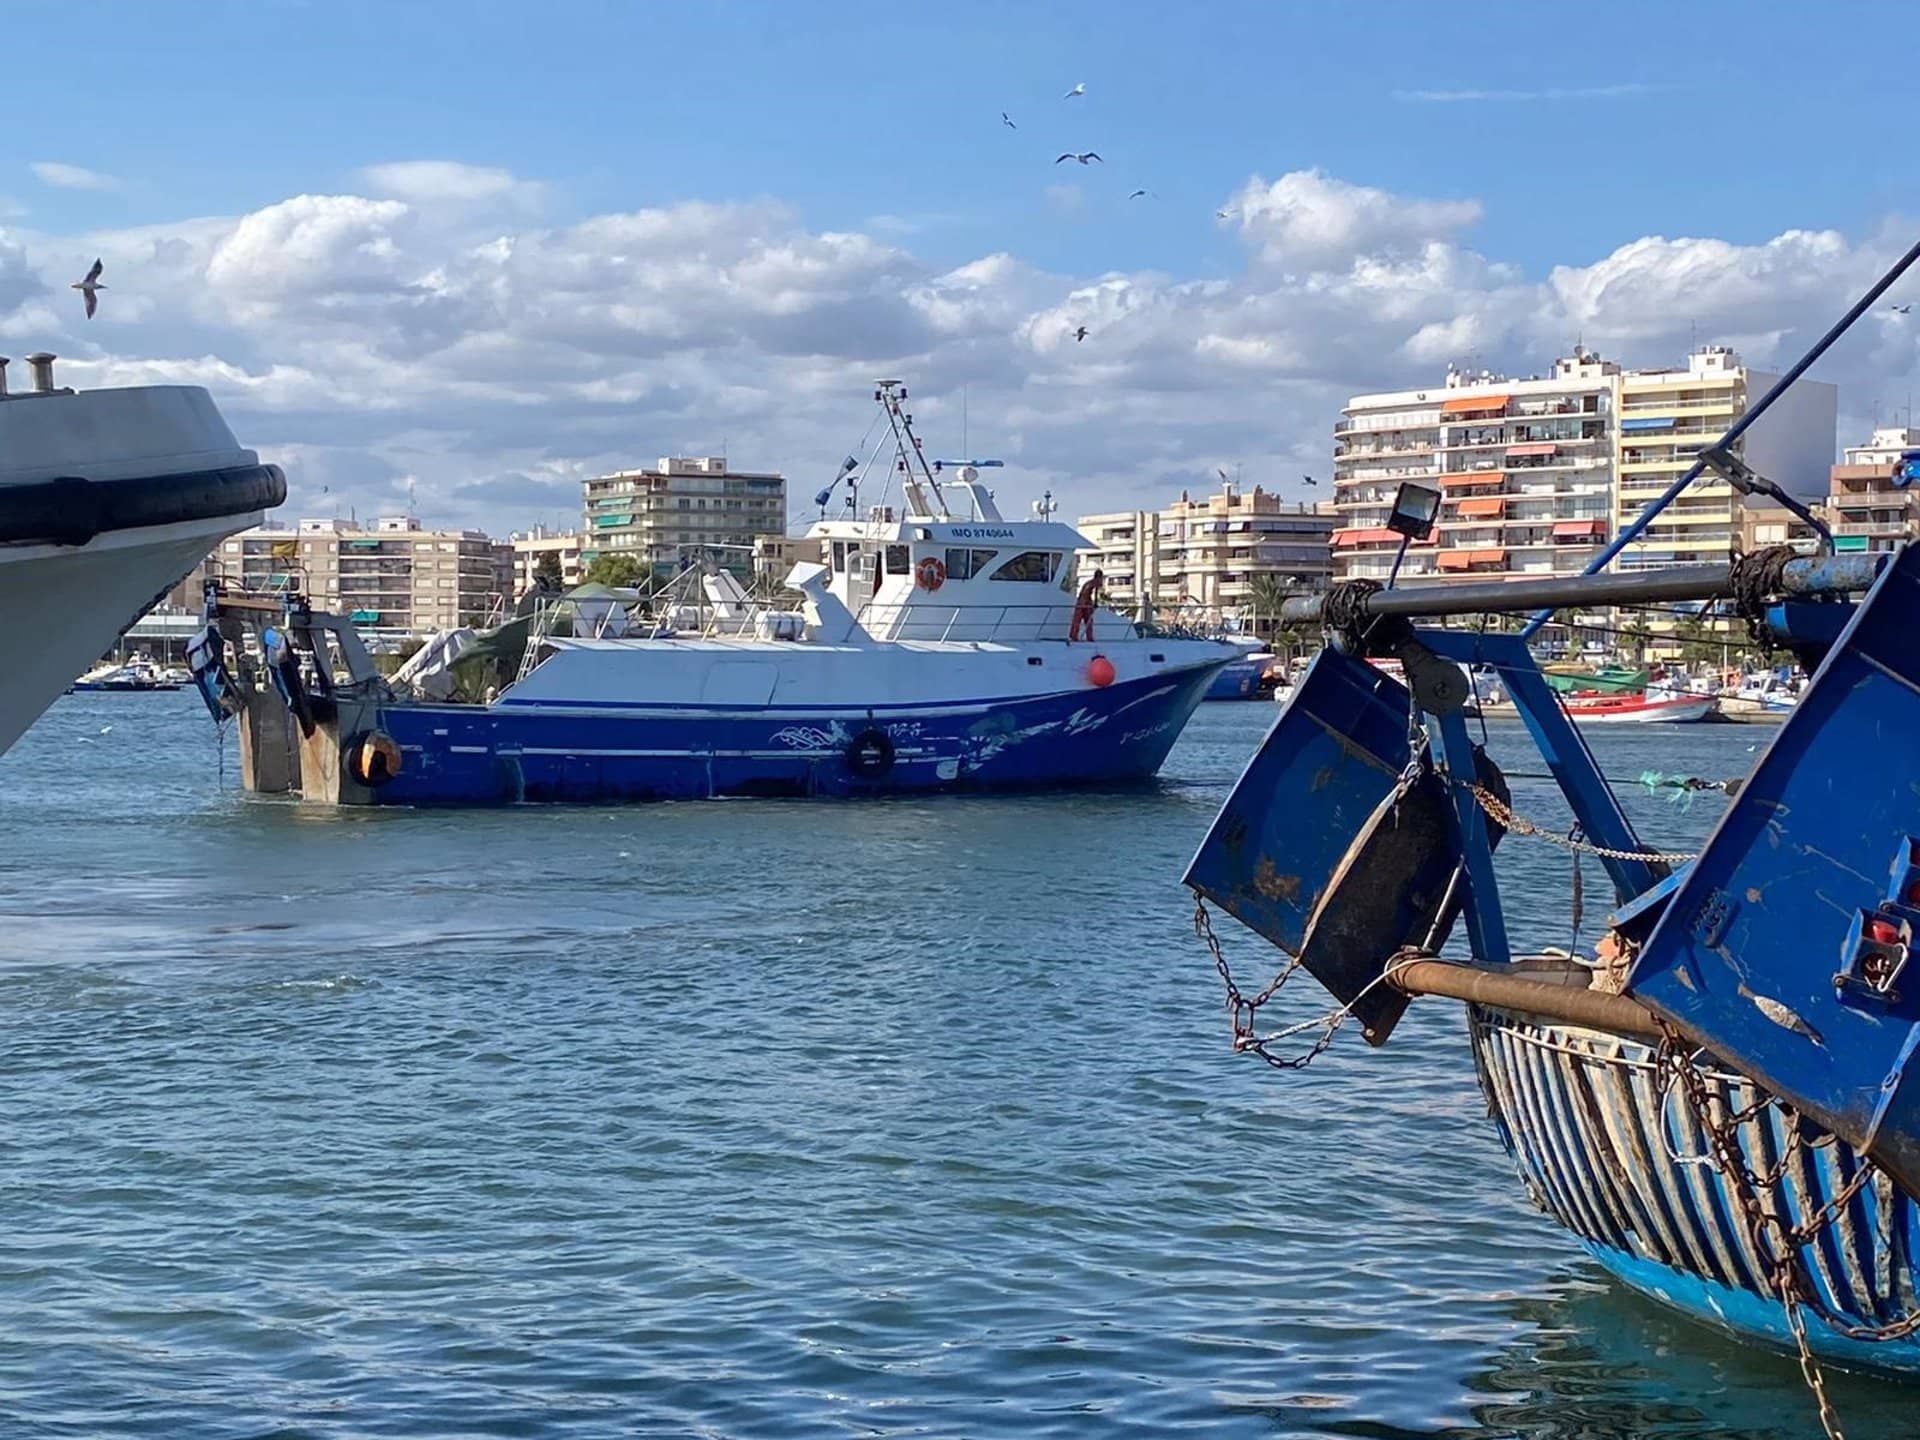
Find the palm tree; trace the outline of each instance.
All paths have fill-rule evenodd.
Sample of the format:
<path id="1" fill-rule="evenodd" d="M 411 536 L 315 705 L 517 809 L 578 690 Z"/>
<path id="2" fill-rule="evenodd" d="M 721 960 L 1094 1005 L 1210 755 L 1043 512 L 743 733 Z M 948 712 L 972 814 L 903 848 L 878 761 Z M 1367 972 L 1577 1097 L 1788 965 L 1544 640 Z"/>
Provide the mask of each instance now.
<path id="1" fill-rule="evenodd" d="M 1280 628 L 1281 608 L 1285 600 L 1301 589 L 1298 577 L 1268 572 L 1255 574 L 1249 584 L 1249 600 L 1253 613 L 1253 625 L 1256 634 L 1272 635 Z"/>

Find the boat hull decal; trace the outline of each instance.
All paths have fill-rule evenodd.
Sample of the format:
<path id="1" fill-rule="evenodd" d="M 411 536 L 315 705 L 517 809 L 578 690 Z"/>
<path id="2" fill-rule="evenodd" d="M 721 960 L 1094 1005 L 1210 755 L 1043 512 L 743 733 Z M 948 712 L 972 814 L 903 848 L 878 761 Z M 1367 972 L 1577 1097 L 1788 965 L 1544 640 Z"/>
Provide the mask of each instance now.
<path id="1" fill-rule="evenodd" d="M 529 801 L 594 802 L 752 795 L 848 795 L 949 789 L 1024 788 L 1121 782 L 1153 776 L 1199 701 L 1213 666 L 1179 676 L 1153 675 L 1098 691 L 1074 690 L 999 704 L 992 709 L 932 707 L 906 714 L 877 707 L 797 720 L 791 712 L 770 710 L 568 711 L 556 707 L 395 705 L 381 708 L 378 725 L 403 748 L 405 766 L 374 798 L 381 805 L 476 805 Z M 885 775 L 861 775 L 848 755 L 858 736 L 877 728 L 895 749 Z"/>

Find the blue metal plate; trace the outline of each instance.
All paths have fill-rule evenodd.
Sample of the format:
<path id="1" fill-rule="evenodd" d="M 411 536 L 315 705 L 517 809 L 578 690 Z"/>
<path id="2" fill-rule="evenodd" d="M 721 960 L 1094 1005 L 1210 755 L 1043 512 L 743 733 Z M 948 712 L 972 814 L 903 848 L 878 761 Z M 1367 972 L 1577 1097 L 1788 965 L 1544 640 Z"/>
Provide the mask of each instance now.
<path id="1" fill-rule="evenodd" d="M 1920 1194 L 1920 1080 L 1910 1059 L 1920 1035 L 1920 957 L 1882 994 L 1839 978 L 1861 964 L 1862 913 L 1887 906 L 1920 821 L 1920 548 L 1911 545 L 1883 572 L 1676 891 L 1630 974 L 1629 990 L 1703 1045 L 1881 1162 L 1910 1193 Z"/>
<path id="2" fill-rule="evenodd" d="M 1424 936 L 1438 910 L 1458 858 L 1449 835 L 1444 788 L 1434 779 L 1413 788 L 1397 807 L 1388 804 L 1408 758 L 1408 694 L 1402 685 L 1361 661 L 1327 650 L 1316 658 L 1220 812 L 1189 867 L 1185 882 L 1303 964 L 1341 1002 L 1351 1004 L 1370 1041 L 1381 1043 L 1405 1007 L 1406 997 L 1386 986 L 1367 991 L 1401 943 Z"/>

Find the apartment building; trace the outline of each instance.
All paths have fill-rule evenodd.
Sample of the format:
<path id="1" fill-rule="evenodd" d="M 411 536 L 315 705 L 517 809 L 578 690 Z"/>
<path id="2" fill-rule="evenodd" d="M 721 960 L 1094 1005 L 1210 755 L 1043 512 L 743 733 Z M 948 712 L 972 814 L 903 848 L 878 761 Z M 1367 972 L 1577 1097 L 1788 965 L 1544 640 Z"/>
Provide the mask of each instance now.
<path id="1" fill-rule="evenodd" d="M 1895 470 L 1909 452 L 1920 458 L 1920 427 L 1877 427 L 1866 444 L 1846 447 L 1841 462 L 1831 466 L 1826 504 L 1827 518 L 1834 535 L 1835 549 L 1842 552 L 1891 550 L 1904 540 L 1920 536 L 1920 486 L 1894 483 Z"/>
<path id="2" fill-rule="evenodd" d="M 1452 370 L 1432 389 L 1354 396 L 1335 426 L 1334 504 L 1340 523 L 1332 538 L 1336 579 L 1386 579 L 1400 548 L 1400 536 L 1384 526 L 1399 484 L 1411 480 L 1441 490 L 1442 506 L 1434 535 L 1409 547 L 1399 575 L 1404 582 L 1576 573 L 1608 538 L 1614 460 L 1612 419 L 1620 367 L 1577 346 L 1572 356 L 1556 359 L 1550 374 L 1516 380 L 1486 372 Z"/>
<path id="3" fill-rule="evenodd" d="M 1081 517 L 1075 525 L 1092 543 L 1080 552 L 1080 574 L 1101 568 L 1107 593 L 1118 607 L 1134 611 L 1194 606 L 1223 612 L 1247 610 L 1257 576 L 1272 575 L 1289 588 L 1324 589 L 1332 572 L 1330 542 L 1336 516 L 1313 505 L 1290 504 L 1256 484 L 1250 491 L 1228 482 L 1216 493 L 1194 498 L 1189 491 L 1160 511 L 1118 512 Z"/>
<path id="4" fill-rule="evenodd" d="M 1690 353 L 1685 367 L 1624 372 L 1619 379 L 1618 474 L 1613 523 L 1624 526 L 1694 463 L 1699 450 L 1715 440 L 1780 378 L 1775 374 L 1747 369 L 1730 347 L 1709 344 Z M 1798 498 L 1814 502 L 1827 491 L 1837 424 L 1837 389 L 1831 384 L 1802 380 L 1779 399 L 1734 447 L 1746 464 Z M 1699 477 L 1615 563 L 1618 569 L 1633 570 L 1721 559 L 1740 545 L 1744 500 L 1724 481 L 1710 474 Z"/>
<path id="5" fill-rule="evenodd" d="M 426 530 L 416 518 L 382 517 L 369 528 L 341 519 L 303 519 L 294 527 L 260 526 L 225 540 L 208 562 L 224 580 L 258 591 L 298 587 L 319 607 L 348 615 L 356 624 L 420 634 L 488 622 L 504 600 L 496 574 L 495 543 L 483 532 L 468 530 Z"/>
<path id="6" fill-rule="evenodd" d="M 663 579 L 679 571 L 684 557 L 709 558 L 747 578 L 757 542 L 763 537 L 784 535 L 786 528 L 786 481 L 779 472 L 732 472 L 725 457 L 662 457 L 655 468 L 623 471 L 584 481 L 586 563 L 603 553 L 632 555 Z"/>
<path id="7" fill-rule="evenodd" d="M 585 565 L 584 554 L 590 541 L 582 532 L 565 532 L 536 527 L 530 531 L 513 533 L 507 543 L 510 551 L 510 590 L 515 596 L 522 595 L 534 587 L 536 573 L 545 563 L 557 568 L 561 586 L 570 588 L 582 582 Z"/>
<path id="8" fill-rule="evenodd" d="M 1088 577 L 1096 567 L 1102 571 L 1105 590 L 1117 607 L 1130 613 L 1139 613 L 1143 601 L 1150 607 L 1159 594 L 1159 513 L 1152 511 L 1123 511 L 1081 516 L 1075 527 L 1092 543 L 1080 552 L 1079 572 Z"/>
<path id="9" fill-rule="evenodd" d="M 1520 379 L 1454 369 L 1433 389 L 1354 396 L 1335 425 L 1335 578 L 1386 578 L 1401 540 L 1383 524 L 1399 484 L 1409 479 L 1441 490 L 1444 500 L 1434 536 L 1409 548 L 1400 575 L 1407 582 L 1571 574 L 1584 569 L 1614 533 L 1691 464 L 1699 449 L 1722 432 L 1776 377 L 1747 370 L 1726 346 L 1703 346 L 1681 368 L 1630 371 L 1579 346 L 1544 375 Z M 1838 415 L 1834 386 L 1802 381 L 1748 432 L 1739 450 L 1748 464 L 1800 497 L 1822 491 Z M 1740 540 L 1740 506 L 1725 482 L 1703 478 L 1615 563 L 1620 569 L 1662 566 L 1727 554 Z"/>

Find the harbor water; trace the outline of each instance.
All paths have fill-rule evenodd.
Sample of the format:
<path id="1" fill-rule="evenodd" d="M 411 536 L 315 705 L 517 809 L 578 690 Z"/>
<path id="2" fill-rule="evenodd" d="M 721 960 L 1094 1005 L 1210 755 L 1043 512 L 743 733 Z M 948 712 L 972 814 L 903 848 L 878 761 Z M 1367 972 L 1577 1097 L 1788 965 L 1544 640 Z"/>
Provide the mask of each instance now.
<path id="1" fill-rule="evenodd" d="M 1805 1436 L 1814 1412 L 1791 1359 L 1741 1346 L 1621 1290 L 1530 1205 L 1484 1114 L 1456 1005 L 1424 1000 L 1381 1052 L 1346 1034 L 1308 1071 L 1280 1075 L 1229 1053 L 1218 980 L 1193 936 L 1183 866 L 1275 711 L 1265 704 L 1203 706 L 1155 786 L 1094 794 L 453 812 L 328 811 L 242 797 L 193 694 L 68 696 L 0 764 L 0 1436 L 534 1436 Z M 1742 773 L 1770 729 L 1696 726 L 1598 728 L 1589 737 L 1609 775 Z M 1499 852 L 1527 943 L 1568 944 L 1568 856 L 1515 836 Z M 1852 1438 L 1913 1434 L 1910 1393 L 1862 1376 L 1828 1379 Z M 1707 794 L 1685 809 L 1629 784 L 1625 801 L 1660 848 L 1697 843 L 1723 803 Z M 1229 958 L 1262 980 L 1275 952 L 1222 918 Z M 1515 779 L 1515 809 L 1545 823 L 1561 818 L 1549 783 Z M 1494 726 L 1491 749 L 1514 769 L 1536 768 L 1513 726 Z M 1298 1020 L 1327 1005 L 1304 977 L 1276 1006 Z M 1600 871 L 1588 866 L 1586 944 L 1606 909 Z"/>

